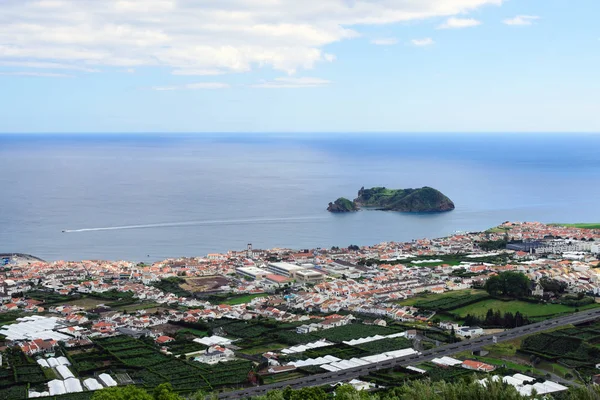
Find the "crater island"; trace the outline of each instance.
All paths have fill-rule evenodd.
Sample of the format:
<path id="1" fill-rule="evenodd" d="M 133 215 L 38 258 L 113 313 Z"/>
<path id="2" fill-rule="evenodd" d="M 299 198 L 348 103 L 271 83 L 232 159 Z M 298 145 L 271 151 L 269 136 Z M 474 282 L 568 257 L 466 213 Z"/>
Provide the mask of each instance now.
<path id="1" fill-rule="evenodd" d="M 412 212 L 444 212 L 454 210 L 455 206 L 452 200 L 439 191 L 430 187 L 426 187 L 415 189 L 390 189 L 383 187 L 377 187 L 366 190 L 364 187 L 359 190 L 357 198 L 352 201 L 342 197 L 329 204 L 327 210 L 334 213 L 351 212 L 358 211 L 362 207 L 372 208 L 385 211 Z"/>

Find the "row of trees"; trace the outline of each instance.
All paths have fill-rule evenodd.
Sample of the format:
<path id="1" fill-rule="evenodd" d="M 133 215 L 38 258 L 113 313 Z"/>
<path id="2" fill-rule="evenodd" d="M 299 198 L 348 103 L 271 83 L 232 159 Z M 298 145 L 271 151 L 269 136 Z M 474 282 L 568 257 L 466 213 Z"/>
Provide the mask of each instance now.
<path id="1" fill-rule="evenodd" d="M 449 383 L 444 381 L 432 382 L 428 380 L 412 381 L 398 387 L 383 392 L 373 393 L 358 391 L 351 386 L 347 385 L 338 386 L 333 392 L 327 393 L 323 388 L 317 387 L 306 388 L 295 390 L 288 388 L 281 390 L 274 390 L 263 396 L 253 397 L 254 400 L 402 400 L 517 400 L 532 399 L 536 397 L 535 392 L 530 396 L 522 396 L 515 388 L 500 381 L 496 382 L 489 380 L 485 386 L 473 379 Z M 170 384 L 166 383 L 159 386 L 151 393 L 134 386 L 107 388 L 94 393 L 91 400 L 186 400 L 174 392 Z M 600 400 L 600 386 L 594 385 L 589 387 L 581 387 L 571 388 L 567 392 L 556 394 L 553 398 L 563 400 Z M 188 398 L 194 400 L 217 399 L 216 395 L 209 395 L 199 392 Z"/>
<path id="2" fill-rule="evenodd" d="M 526 325 L 531 323 L 527 316 L 525 316 L 518 311 L 514 314 L 510 312 L 507 312 L 503 314 L 498 310 L 489 309 L 486 314 L 485 319 L 478 316 L 468 314 L 465 318 L 464 324 L 468 326 L 480 326 L 486 328 L 503 328 L 510 329 Z"/>

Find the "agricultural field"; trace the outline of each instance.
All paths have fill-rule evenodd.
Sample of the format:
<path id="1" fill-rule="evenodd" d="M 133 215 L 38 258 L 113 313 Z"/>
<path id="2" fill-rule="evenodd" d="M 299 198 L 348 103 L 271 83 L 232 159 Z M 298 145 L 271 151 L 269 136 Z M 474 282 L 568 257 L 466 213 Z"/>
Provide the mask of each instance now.
<path id="1" fill-rule="evenodd" d="M 466 317 L 469 314 L 477 316 L 484 317 L 489 309 L 497 310 L 503 313 L 509 312 L 514 313 L 518 311 L 531 319 L 556 316 L 560 314 L 571 313 L 577 310 L 584 310 L 597 307 L 597 304 L 592 304 L 580 307 L 572 307 L 559 304 L 546 304 L 532 303 L 518 300 L 504 301 L 497 299 L 486 299 L 476 303 L 452 310 L 452 313 L 462 318 Z"/>
<path id="2" fill-rule="evenodd" d="M 422 301 L 417 301 L 413 306 L 420 309 L 432 311 L 449 311 L 477 303 L 481 302 L 489 298 L 489 294 L 485 293 L 472 294 L 468 293 L 463 295 L 447 296 L 442 298 Z"/>
<path id="3" fill-rule="evenodd" d="M 184 290 L 196 294 L 196 293 L 211 292 L 218 291 L 220 287 L 229 285 L 230 281 L 226 278 L 222 276 L 207 276 L 201 277 L 186 278 L 178 285 Z"/>
<path id="4" fill-rule="evenodd" d="M 195 353 L 205 350 L 207 346 L 194 342 L 190 340 L 182 339 L 177 338 L 175 341 L 170 342 L 166 344 L 166 346 L 170 352 L 176 355 Z"/>
<path id="5" fill-rule="evenodd" d="M 271 384 L 300 378 L 301 378 L 307 375 L 300 372 L 296 371 L 293 372 L 287 372 L 274 375 L 269 375 L 262 378 L 263 380 L 263 384 Z"/>
<path id="6" fill-rule="evenodd" d="M 222 304 L 233 305 L 237 305 L 241 304 L 248 303 L 255 298 L 264 297 L 268 296 L 269 295 L 264 293 L 261 293 L 257 294 L 249 294 L 237 296 L 229 297 L 226 301 L 222 302 Z"/>
<path id="7" fill-rule="evenodd" d="M 113 307 L 112 310 L 117 311 L 129 313 L 133 313 L 140 310 L 144 310 L 148 313 L 153 313 L 159 310 L 165 310 L 165 308 L 159 307 L 158 303 L 152 302 L 137 302 L 133 304 L 120 305 L 122 306 Z"/>
<path id="8" fill-rule="evenodd" d="M 390 335 L 404 331 L 401 329 L 380 326 L 376 325 L 366 325 L 359 323 L 356 323 L 311 333 L 318 338 L 323 338 L 333 342 L 338 343 L 345 341 L 377 335 Z"/>
<path id="9" fill-rule="evenodd" d="M 386 352 L 409 348 L 412 346 L 412 341 L 405 338 L 388 338 L 379 340 L 365 343 L 354 346 L 359 349 L 364 351 L 370 355 L 379 354 Z"/>
<path id="10" fill-rule="evenodd" d="M 415 306 L 416 303 L 421 303 L 438 301 L 449 300 L 467 296 L 472 296 L 487 295 L 487 292 L 483 290 L 471 289 L 467 289 L 465 290 L 454 291 L 443 293 L 444 294 L 425 293 L 403 300 L 399 301 L 398 304 L 405 306 Z"/>
<path id="11" fill-rule="evenodd" d="M 11 349 L 3 354 L 3 367 L 0 367 L 0 400 L 7 399 L 21 399 L 26 398 L 26 392 L 28 387 L 36 387 L 44 384 L 47 380 L 42 369 L 32 358 L 27 356 L 19 350 L 15 350 Z"/>
<path id="12" fill-rule="evenodd" d="M 24 316 L 25 314 L 21 312 L 8 312 L 4 313 L 0 313 L 0 326 L 16 321 L 16 319 Z"/>
<path id="13" fill-rule="evenodd" d="M 98 305 L 107 303 L 107 301 L 105 300 L 95 298 L 87 297 L 82 297 L 82 298 L 75 300 L 71 300 L 64 303 L 62 304 L 66 305 L 82 307 L 83 308 L 87 311 L 87 310 L 91 310 L 97 307 Z"/>
<path id="14" fill-rule="evenodd" d="M 558 330 L 551 332 L 546 332 L 530 336 L 523 340 L 520 351 L 542 357 L 547 360 L 555 361 L 560 360 L 563 365 L 574 368 L 583 367 L 594 368 L 600 358 L 600 347 L 597 346 L 600 341 L 600 327 L 596 325 L 588 328 L 584 328 L 582 332 L 579 328 L 570 328 Z"/>
<path id="15" fill-rule="evenodd" d="M 138 380 L 144 388 L 152 388 L 164 382 L 170 382 L 176 391 L 183 393 L 192 393 L 198 390 L 212 391 L 217 388 L 244 385 L 248 378 L 248 374 L 253 368 L 253 363 L 246 361 L 231 361 L 214 365 L 208 365 L 192 362 L 160 353 L 153 347 L 139 340 L 121 336 L 95 340 L 97 345 L 115 359 L 127 370 L 134 380 Z"/>
<path id="16" fill-rule="evenodd" d="M 238 352 L 249 355 L 260 355 L 266 352 L 282 350 L 291 346 L 286 344 L 280 343 L 269 343 L 265 344 L 246 348 Z"/>
<path id="17" fill-rule="evenodd" d="M 553 226 L 570 227 L 574 228 L 587 229 L 600 229 L 600 223 L 579 223 L 567 224 L 555 223 L 549 225 Z"/>

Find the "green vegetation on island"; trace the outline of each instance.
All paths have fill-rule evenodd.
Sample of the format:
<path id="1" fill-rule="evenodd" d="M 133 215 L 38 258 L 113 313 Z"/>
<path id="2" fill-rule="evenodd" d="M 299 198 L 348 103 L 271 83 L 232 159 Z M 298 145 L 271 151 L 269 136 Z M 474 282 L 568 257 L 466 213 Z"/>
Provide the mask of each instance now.
<path id="1" fill-rule="evenodd" d="M 338 198 L 335 202 L 331 203 L 330 202 L 327 210 L 331 212 L 349 212 L 358 211 L 359 209 L 354 202 L 351 201 L 345 198 L 341 197 L 342 198 Z"/>
<path id="2" fill-rule="evenodd" d="M 384 187 L 377 187 L 366 190 L 364 187 L 359 190 L 357 198 L 353 202 L 345 198 L 340 198 L 333 203 L 329 204 L 328 211 L 333 212 L 347 212 L 356 211 L 361 207 L 375 208 L 379 210 L 388 211 L 411 212 L 442 212 L 454 210 L 455 204 L 446 196 L 439 191 L 430 187 L 425 187 L 417 189 L 388 189 Z"/>
<path id="3" fill-rule="evenodd" d="M 555 226 L 566 227 L 584 229 L 600 229 L 600 223 L 573 223 L 569 224 L 559 223 L 554 223 L 552 224 L 548 224 L 551 226 Z"/>

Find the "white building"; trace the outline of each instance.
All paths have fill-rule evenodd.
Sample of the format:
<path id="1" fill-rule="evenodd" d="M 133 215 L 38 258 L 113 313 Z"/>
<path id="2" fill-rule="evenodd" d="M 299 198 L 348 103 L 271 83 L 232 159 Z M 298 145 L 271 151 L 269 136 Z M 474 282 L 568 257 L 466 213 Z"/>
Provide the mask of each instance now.
<path id="1" fill-rule="evenodd" d="M 320 282 L 324 280 L 325 275 L 321 273 L 314 270 L 299 270 L 294 272 L 294 277 L 299 281 L 307 283 L 316 283 Z"/>
<path id="2" fill-rule="evenodd" d="M 281 262 L 274 262 L 267 265 L 267 269 L 275 274 L 284 276 L 289 277 L 294 277 L 294 274 L 298 271 L 304 270 L 307 268 L 305 267 L 289 263 Z"/>
<path id="3" fill-rule="evenodd" d="M 238 267 L 240 268 L 236 268 L 236 272 L 240 275 L 246 277 L 256 280 L 259 280 L 270 274 L 270 272 L 260 268 L 256 267 Z"/>
<path id="4" fill-rule="evenodd" d="M 483 329 L 479 327 L 474 327 L 462 326 L 464 327 L 460 327 L 460 329 L 456 330 L 456 335 L 462 337 L 473 337 L 483 335 L 484 333 Z"/>

